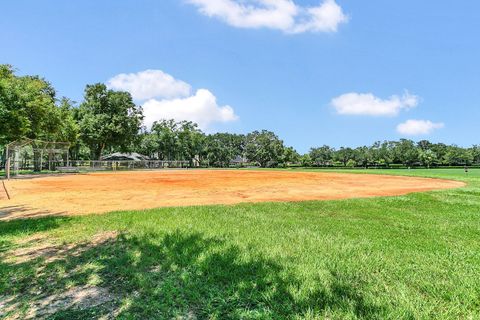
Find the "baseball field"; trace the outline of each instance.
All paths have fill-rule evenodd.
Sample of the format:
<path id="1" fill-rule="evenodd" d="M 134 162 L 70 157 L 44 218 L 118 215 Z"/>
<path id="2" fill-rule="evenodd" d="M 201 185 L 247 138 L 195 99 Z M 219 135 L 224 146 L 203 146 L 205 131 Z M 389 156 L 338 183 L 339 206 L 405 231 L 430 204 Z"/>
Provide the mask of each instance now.
<path id="1" fill-rule="evenodd" d="M 359 175 L 340 173 L 314 172 L 265 171 L 231 170 L 164 170 L 162 171 L 143 171 L 109 172 L 71 175 L 39 176 L 7 181 L 0 204 L 0 219 L 24 218 L 51 215 L 73 215 L 95 213 L 103 213 L 122 210 L 141 210 L 162 207 L 226 204 L 235 204 L 245 202 L 262 202 L 326 200 L 383 196 L 403 195 L 408 193 L 462 187 L 464 183 L 450 180 L 413 177 L 403 177 L 384 175 Z"/>
<path id="2" fill-rule="evenodd" d="M 99 173 L 82 175 L 48 176 L 6 181 L 10 201 L 4 191 L 0 203 L 0 317 L 8 319 L 38 318 L 65 319 L 111 318 L 138 319 L 160 318 L 169 319 L 387 319 L 410 318 L 475 319 L 480 317 L 480 170 L 471 170 L 467 175 L 460 169 L 440 170 L 362 170 L 338 173 L 316 170 L 266 170 L 246 171 L 206 170 Z"/>

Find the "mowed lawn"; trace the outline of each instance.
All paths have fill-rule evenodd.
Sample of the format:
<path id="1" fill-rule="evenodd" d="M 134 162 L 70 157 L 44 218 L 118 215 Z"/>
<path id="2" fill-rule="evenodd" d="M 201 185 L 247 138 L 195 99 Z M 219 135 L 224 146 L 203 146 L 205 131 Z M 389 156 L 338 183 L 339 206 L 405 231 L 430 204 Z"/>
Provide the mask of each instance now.
<path id="1" fill-rule="evenodd" d="M 290 203 L 273 203 L 157 209 L 140 212 L 124 212 L 78 217 L 58 217 L 0 222 L 0 317 L 43 317 L 57 319 L 121 318 L 126 319 L 464 319 L 480 319 L 480 170 L 471 170 L 467 177 L 461 169 L 453 170 L 371 171 L 367 172 L 437 177 L 466 181 L 468 186 L 460 189 L 414 194 L 398 197 Z"/>

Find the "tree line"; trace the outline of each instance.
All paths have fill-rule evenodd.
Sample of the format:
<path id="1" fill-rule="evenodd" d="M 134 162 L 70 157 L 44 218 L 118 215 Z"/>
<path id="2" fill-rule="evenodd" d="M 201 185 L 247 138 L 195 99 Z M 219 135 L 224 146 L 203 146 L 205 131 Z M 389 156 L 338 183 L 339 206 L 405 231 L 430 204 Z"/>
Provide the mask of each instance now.
<path id="1" fill-rule="evenodd" d="M 355 148 L 344 147 L 336 149 L 326 145 L 313 148 L 302 156 L 292 147 L 287 146 L 274 132 L 264 130 L 243 134 L 220 133 L 206 134 L 200 130 L 197 124 L 189 121 L 159 120 L 149 128 L 144 127 L 142 107 L 136 105 L 128 92 L 110 90 L 102 83 L 87 85 L 84 91 L 83 101 L 78 104 L 65 97 L 58 98 L 55 90 L 49 82 L 38 76 L 19 76 L 11 65 L 0 65 L 0 147 L 2 150 L 7 143 L 24 138 L 68 142 L 72 145 L 69 151 L 71 159 L 86 160 L 100 160 L 103 155 L 115 152 L 137 152 L 157 160 L 185 160 L 210 166 L 227 167 L 231 164 L 233 159 L 266 167 L 297 165 L 307 166 L 368 167 L 419 166 L 432 167 L 436 166 L 471 165 L 480 163 L 480 145 L 467 148 L 422 140 L 418 142 L 408 140 L 376 142 L 372 145 Z"/>
<path id="2" fill-rule="evenodd" d="M 343 147 L 336 149 L 326 146 L 316 148 L 312 148 L 308 154 L 302 157 L 304 165 L 325 166 L 364 167 L 394 167 L 402 166 L 406 167 L 421 166 L 425 167 L 452 166 L 468 166 L 480 164 L 480 145 L 475 145 L 470 148 L 465 148 L 454 145 L 448 145 L 441 143 L 433 143 L 427 140 L 422 140 L 417 142 L 407 139 L 402 139 L 398 141 L 390 141 L 376 142 L 370 146 L 365 146 L 354 148 Z"/>

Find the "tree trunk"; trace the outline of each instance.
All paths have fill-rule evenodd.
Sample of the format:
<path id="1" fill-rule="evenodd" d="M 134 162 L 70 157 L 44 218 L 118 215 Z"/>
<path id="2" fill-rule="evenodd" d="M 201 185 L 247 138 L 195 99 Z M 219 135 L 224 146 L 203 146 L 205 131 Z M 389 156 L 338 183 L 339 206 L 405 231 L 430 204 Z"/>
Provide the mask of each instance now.
<path id="1" fill-rule="evenodd" d="M 100 161 L 101 161 L 102 155 L 105 148 L 105 143 L 103 143 L 99 145 L 99 147 L 96 152 L 97 152 L 96 156 L 95 158 Z"/>
<path id="2" fill-rule="evenodd" d="M 34 161 L 34 172 L 40 172 L 42 168 L 41 167 L 41 152 L 38 151 L 34 151 L 33 159 Z"/>
<path id="3" fill-rule="evenodd" d="M 101 160 L 102 153 L 105 145 L 104 144 L 100 144 L 96 146 L 94 147 L 96 148 L 91 149 L 91 160 L 94 161 Z M 95 162 L 91 162 L 91 166 L 93 167 L 95 166 Z"/>

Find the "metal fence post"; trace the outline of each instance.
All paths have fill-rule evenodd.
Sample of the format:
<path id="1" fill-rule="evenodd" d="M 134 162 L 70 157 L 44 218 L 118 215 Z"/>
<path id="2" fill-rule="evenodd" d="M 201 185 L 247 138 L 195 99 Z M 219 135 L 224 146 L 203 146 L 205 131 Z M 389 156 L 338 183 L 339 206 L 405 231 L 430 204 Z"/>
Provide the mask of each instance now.
<path id="1" fill-rule="evenodd" d="M 6 177 L 8 181 L 10 178 L 10 160 L 11 159 L 7 158 L 6 163 Z"/>
<path id="2" fill-rule="evenodd" d="M 9 148 L 7 145 L 6 150 L 6 158 L 5 171 L 7 180 L 11 179 L 10 178 L 10 161 L 9 152 Z"/>

